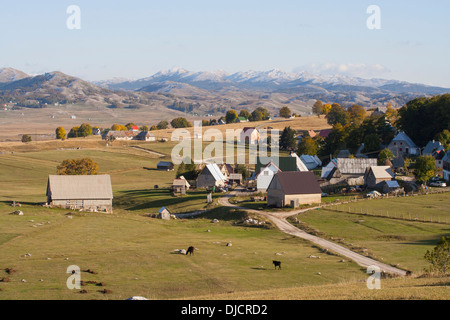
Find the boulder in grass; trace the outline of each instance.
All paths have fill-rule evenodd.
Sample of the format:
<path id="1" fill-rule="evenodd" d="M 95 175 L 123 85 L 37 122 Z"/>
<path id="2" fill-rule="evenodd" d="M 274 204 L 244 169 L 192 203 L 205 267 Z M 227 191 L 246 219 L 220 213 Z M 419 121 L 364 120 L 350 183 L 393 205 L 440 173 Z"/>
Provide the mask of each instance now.
<path id="1" fill-rule="evenodd" d="M 13 212 L 12 211 L 11 215 L 23 216 L 24 214 L 22 211 L 18 210 Z"/>

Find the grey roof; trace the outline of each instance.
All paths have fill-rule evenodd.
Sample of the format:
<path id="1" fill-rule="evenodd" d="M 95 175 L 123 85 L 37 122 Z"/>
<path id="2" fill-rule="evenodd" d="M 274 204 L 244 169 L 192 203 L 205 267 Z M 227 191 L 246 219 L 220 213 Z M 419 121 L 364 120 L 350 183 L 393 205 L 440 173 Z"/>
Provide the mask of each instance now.
<path id="1" fill-rule="evenodd" d="M 411 147 L 419 148 L 417 146 L 406 133 L 402 131 L 392 140 L 392 142 L 397 141 L 404 141 Z"/>
<path id="2" fill-rule="evenodd" d="M 377 166 L 377 159 L 371 158 L 338 158 L 336 162 L 337 167 L 339 171 L 343 174 L 361 174 L 361 175 L 365 173 L 367 168 L 375 166 Z"/>
<path id="3" fill-rule="evenodd" d="M 400 188 L 400 187 L 397 181 L 393 180 L 391 181 L 385 181 L 385 182 L 388 186 L 390 188 Z"/>
<path id="4" fill-rule="evenodd" d="M 433 153 L 437 151 L 444 150 L 444 147 L 440 141 L 436 141 L 432 140 L 434 141 L 429 141 L 425 148 L 423 150 L 422 154 L 425 155 L 433 155 Z"/>
<path id="5" fill-rule="evenodd" d="M 47 196 L 51 196 L 52 200 L 81 200 L 104 199 L 112 199 L 113 195 L 110 176 L 106 175 L 50 175 L 48 181 L 47 192 Z"/>
<path id="6" fill-rule="evenodd" d="M 445 155 L 442 160 L 444 161 L 442 162 L 445 162 L 450 163 L 450 149 Z"/>

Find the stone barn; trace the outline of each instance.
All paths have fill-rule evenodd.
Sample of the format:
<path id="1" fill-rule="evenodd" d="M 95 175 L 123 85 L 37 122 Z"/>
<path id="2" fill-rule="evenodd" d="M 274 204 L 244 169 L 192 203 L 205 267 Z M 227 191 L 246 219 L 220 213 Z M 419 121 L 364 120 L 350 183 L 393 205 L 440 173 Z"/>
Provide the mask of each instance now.
<path id="1" fill-rule="evenodd" d="M 302 204 L 310 204 L 321 203 L 322 190 L 313 172 L 278 172 L 273 178 L 267 190 L 267 202 L 268 206 L 283 207 L 291 206 L 293 207 L 297 207 Z"/>
<path id="2" fill-rule="evenodd" d="M 112 204 L 113 196 L 110 175 L 76 175 L 72 176 L 64 175 L 50 175 L 48 180 L 47 189 L 47 203 L 52 207 L 95 212 L 112 212 Z"/>
<path id="3" fill-rule="evenodd" d="M 226 184 L 226 178 L 221 171 L 217 165 L 218 164 L 207 164 L 199 175 L 196 181 L 196 186 L 197 188 L 220 187 L 224 187 Z"/>

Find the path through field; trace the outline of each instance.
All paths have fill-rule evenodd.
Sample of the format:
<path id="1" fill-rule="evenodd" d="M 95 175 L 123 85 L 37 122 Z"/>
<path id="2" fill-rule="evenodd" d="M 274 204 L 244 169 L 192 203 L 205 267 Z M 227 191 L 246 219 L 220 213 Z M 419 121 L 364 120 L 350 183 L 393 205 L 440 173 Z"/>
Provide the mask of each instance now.
<path id="1" fill-rule="evenodd" d="M 252 210 L 247 208 L 234 205 L 229 202 L 229 199 L 237 195 L 239 191 L 234 191 L 219 199 L 219 203 L 224 206 L 240 209 L 264 216 L 270 220 L 284 233 L 305 239 L 323 248 L 352 260 L 359 265 L 365 268 L 372 266 L 376 266 L 386 273 L 402 276 L 406 276 L 406 271 L 394 267 L 359 254 L 349 249 L 319 237 L 310 234 L 291 225 L 286 219 L 291 216 L 307 211 L 317 209 L 315 208 L 311 208 L 298 211 L 282 212 L 272 212 Z"/>

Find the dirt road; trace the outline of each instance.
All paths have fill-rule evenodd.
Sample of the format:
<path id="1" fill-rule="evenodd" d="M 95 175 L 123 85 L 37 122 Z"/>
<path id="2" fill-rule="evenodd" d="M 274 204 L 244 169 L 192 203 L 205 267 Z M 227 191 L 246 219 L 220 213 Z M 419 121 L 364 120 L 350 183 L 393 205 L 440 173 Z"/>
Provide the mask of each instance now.
<path id="1" fill-rule="evenodd" d="M 304 231 L 297 228 L 289 223 L 286 219 L 291 216 L 307 211 L 316 209 L 317 208 L 312 208 L 301 210 L 286 212 L 272 212 L 252 210 L 234 205 L 229 202 L 229 199 L 241 193 L 236 191 L 234 191 L 229 194 L 219 199 L 219 203 L 224 206 L 240 209 L 255 213 L 265 217 L 271 221 L 283 232 L 287 234 L 305 239 L 323 248 L 352 260 L 359 265 L 365 268 L 372 266 L 376 266 L 380 268 L 380 270 L 386 273 L 402 276 L 406 276 L 406 271 L 394 267 L 370 258 L 364 256 L 349 249 L 327 240 L 307 233 Z"/>

